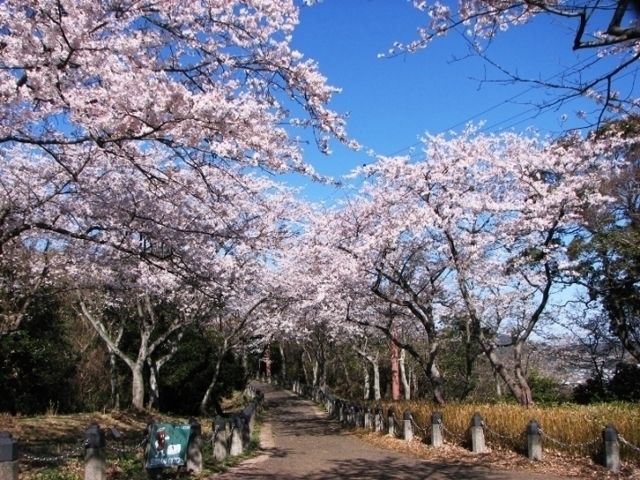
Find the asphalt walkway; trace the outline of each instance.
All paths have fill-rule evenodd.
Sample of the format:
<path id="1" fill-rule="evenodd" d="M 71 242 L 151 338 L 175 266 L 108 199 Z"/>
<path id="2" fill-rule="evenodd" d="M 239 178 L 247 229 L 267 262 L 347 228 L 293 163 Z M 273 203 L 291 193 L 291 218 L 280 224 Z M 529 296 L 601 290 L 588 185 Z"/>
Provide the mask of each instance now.
<path id="1" fill-rule="evenodd" d="M 269 385 L 258 385 L 265 394 L 266 419 L 261 432 L 261 454 L 257 457 L 247 461 L 223 474 L 211 478 L 216 480 L 247 479 L 283 480 L 298 479 L 318 480 L 325 479 L 418 479 L 441 480 L 465 479 L 476 480 L 559 480 L 559 478 L 534 474 L 496 471 L 480 466 L 435 463 L 375 447 L 341 431 L 339 424 L 311 402 Z"/>

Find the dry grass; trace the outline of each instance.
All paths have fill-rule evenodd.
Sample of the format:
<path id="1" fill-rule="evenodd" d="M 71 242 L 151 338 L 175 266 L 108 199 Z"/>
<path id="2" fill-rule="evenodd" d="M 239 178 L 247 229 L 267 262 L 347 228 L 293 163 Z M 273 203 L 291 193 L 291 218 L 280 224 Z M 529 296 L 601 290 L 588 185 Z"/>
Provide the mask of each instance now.
<path id="1" fill-rule="evenodd" d="M 633 480 L 640 480 L 640 469 L 633 465 L 624 465 L 621 471 L 616 474 L 610 473 L 601 466 L 594 463 L 592 459 L 581 456 L 555 452 L 546 452 L 542 461 L 531 461 L 525 456 L 516 453 L 509 449 L 491 448 L 489 452 L 482 454 L 473 454 L 468 450 L 456 444 L 447 442 L 440 448 L 434 448 L 418 440 L 407 442 L 384 435 L 359 430 L 355 434 L 364 441 L 382 448 L 388 449 L 411 455 L 424 460 L 439 463 L 462 465 L 480 465 L 495 470 L 527 472 L 564 478 L 571 477 L 582 479 Z"/>
<path id="2" fill-rule="evenodd" d="M 545 436 L 544 447 L 546 451 L 597 458 L 602 446 L 602 432 L 605 426 L 613 425 L 624 439 L 635 446 L 640 445 L 640 403 L 614 403 L 583 406 L 579 405 L 537 406 L 526 409 L 514 404 L 467 404 L 453 403 L 441 406 L 422 401 L 386 403 L 382 405 L 384 410 L 393 407 L 398 417 L 406 410 L 410 410 L 417 424 L 424 429 L 430 428 L 432 412 L 441 412 L 445 429 L 445 438 L 452 442 L 463 444 L 473 415 L 477 412 L 483 417 L 486 427 L 485 431 L 487 443 L 494 448 L 507 449 L 522 453 L 526 446 L 525 432 L 527 424 L 533 419 L 538 422 Z M 640 461 L 640 455 L 638 451 L 621 443 L 621 458 L 625 461 L 638 465 Z"/>
<path id="3" fill-rule="evenodd" d="M 22 458 L 20 462 L 20 480 L 81 480 L 84 467 L 80 456 L 84 451 L 81 444 L 85 437 L 85 432 L 90 423 L 97 423 L 104 429 L 116 428 L 122 435 L 122 441 L 115 444 L 121 448 L 131 449 L 139 444 L 148 423 L 155 421 L 174 423 L 188 423 L 188 419 L 158 414 L 145 414 L 122 411 L 116 411 L 109 413 L 85 413 L 66 415 L 12 416 L 0 413 L 0 431 L 8 431 L 18 443 Z M 108 478 L 115 480 L 135 480 L 147 478 L 142 466 L 142 449 L 138 449 L 123 457 L 114 452 L 108 452 Z M 203 435 L 211 435 L 211 426 L 203 423 Z M 69 455 L 68 458 L 51 461 L 51 459 Z M 108 439 L 109 444 L 114 445 L 113 439 Z"/>
<path id="4" fill-rule="evenodd" d="M 97 423 L 103 428 L 115 428 L 121 432 L 125 438 L 140 438 L 147 424 L 153 421 L 164 421 L 178 423 L 188 423 L 188 419 L 157 414 L 137 413 L 122 411 L 116 411 L 107 413 L 84 413 L 65 415 L 17 416 L 13 416 L 6 414 L 0 414 L 0 430 L 9 431 L 20 444 L 39 443 L 46 441 L 61 443 L 76 443 L 82 440 L 88 426 L 92 423 Z"/>

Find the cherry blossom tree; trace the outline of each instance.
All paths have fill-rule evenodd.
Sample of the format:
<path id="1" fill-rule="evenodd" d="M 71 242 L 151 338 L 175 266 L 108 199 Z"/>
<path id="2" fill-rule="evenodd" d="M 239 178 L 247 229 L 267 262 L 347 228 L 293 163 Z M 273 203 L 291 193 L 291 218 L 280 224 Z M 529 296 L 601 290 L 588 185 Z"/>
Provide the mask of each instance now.
<path id="1" fill-rule="evenodd" d="M 325 106 L 336 90 L 328 86 L 313 60 L 308 60 L 290 47 L 291 35 L 298 21 L 298 10 L 292 1 L 231 1 L 215 0 L 186 4 L 167 0 L 153 3 L 132 1 L 82 1 L 44 0 L 29 4 L 18 1 L 3 2 L 0 9 L 2 55 L 0 81 L 2 96 L 0 140 L 5 156 L 15 155 L 16 149 L 32 151 L 65 169 L 71 179 L 98 155 L 122 157 L 134 163 L 149 149 L 155 148 L 156 164 L 194 164 L 227 159 L 277 170 L 289 169 L 306 170 L 295 141 L 290 140 L 283 123 L 310 127 L 319 132 L 318 142 L 325 148 L 328 134 L 345 140 L 343 119 Z"/>
<path id="2" fill-rule="evenodd" d="M 434 397 L 440 403 L 444 402 L 441 373 L 436 361 L 439 352 L 437 298 L 442 289 L 441 284 L 445 270 L 436 262 L 437 250 L 433 243 L 411 237 L 411 232 L 405 228 L 400 205 L 390 205 L 403 195 L 392 186 L 385 190 L 384 185 L 370 187 L 370 198 L 363 195 L 334 210 L 316 215 L 306 234 L 310 246 L 304 264 L 313 265 L 318 273 L 311 275 L 318 297 L 331 299 L 335 311 L 333 322 L 350 324 L 356 330 L 362 328 L 376 330 L 388 339 L 390 346 L 405 350 L 415 359 L 433 387 Z M 418 348 L 412 344 L 412 335 L 406 336 L 401 333 L 405 330 L 416 331 L 411 319 L 417 321 L 422 334 L 420 338 L 427 348 Z"/>
<path id="3" fill-rule="evenodd" d="M 276 295 L 272 286 L 276 284 L 277 279 L 273 277 L 273 273 L 267 265 L 254 262 L 253 266 L 244 258 L 242 263 L 228 275 L 225 293 L 217 299 L 217 306 L 208 318 L 203 318 L 201 323 L 211 330 L 215 331 L 219 338 L 216 354 L 216 361 L 211 379 L 200 403 L 200 413 L 205 414 L 211 401 L 221 370 L 222 360 L 227 353 L 236 350 L 241 346 L 254 349 L 258 346 L 268 345 L 274 331 L 273 316 L 277 315 L 278 304 Z"/>
<path id="4" fill-rule="evenodd" d="M 406 158 L 388 158 L 361 170 L 370 177 L 363 201 L 371 204 L 367 211 L 377 213 L 385 222 L 378 225 L 374 241 L 386 243 L 386 256 L 378 260 L 373 290 L 384 280 L 407 292 L 431 298 L 415 317 L 427 319 L 425 329 L 435 336 L 444 316 L 468 322 L 470 330 L 493 367 L 519 402 L 528 406 L 532 400 L 522 363 L 523 346 L 544 317 L 554 288 L 560 286 L 560 273 L 570 268 L 566 255 L 566 246 L 579 223 L 580 213 L 586 206 L 606 203 L 597 190 L 598 170 L 608 151 L 601 143 L 576 139 L 551 142 L 536 137 L 513 134 L 481 135 L 472 129 L 451 138 L 433 136 L 425 138 L 425 161 L 412 163 Z M 507 346 L 513 349 L 513 367 L 509 370 L 497 352 Z M 371 250 L 371 239 L 356 250 L 360 256 Z M 420 272 L 421 284 L 405 276 L 413 270 Z M 402 302 L 411 310 L 415 309 L 409 297 Z M 508 334 L 509 343 L 500 342 L 501 334 Z M 417 254 L 411 250 L 416 245 L 424 246 Z"/>
<path id="5" fill-rule="evenodd" d="M 342 118 L 326 106 L 337 89 L 329 86 L 314 62 L 291 48 L 291 35 L 299 19 L 294 1 L 210 1 L 187 4 L 168 2 L 44 0 L 30 3 L 11 1 L 0 3 L 0 189 L 0 252 L 3 264 L 14 265 L 25 244 L 38 251 L 49 236 L 57 242 L 85 241 L 131 256 L 139 256 L 156 269 L 204 283 L 212 272 L 202 258 L 215 258 L 218 251 L 233 248 L 233 240 L 251 233 L 251 209 L 243 211 L 244 205 L 230 203 L 229 188 L 246 191 L 245 200 L 262 188 L 235 166 L 314 174 L 303 161 L 295 130 L 299 128 L 312 129 L 322 150 L 328 152 L 331 137 L 348 143 Z M 46 272 L 42 255 L 24 255 L 35 262 L 26 270 L 23 293 L 36 286 Z M 3 308 L 3 328 L 16 328 L 29 295 L 10 312 Z M 193 241 L 209 235 L 206 250 L 194 246 Z M 196 212 L 189 204 L 204 202 L 207 207 Z M 234 223 L 228 223 L 227 209 L 235 211 Z M 148 189 L 148 196 L 138 195 L 141 189 Z M 182 200 L 171 205 L 172 197 Z"/>
<path id="6" fill-rule="evenodd" d="M 43 208 L 60 194 L 64 180 L 55 178 L 55 174 L 42 176 L 44 165 L 36 159 L 17 158 L 10 163 L 0 162 L 0 296 L 0 334 L 5 334 L 19 328 L 35 292 L 47 281 L 48 273 L 47 261 L 50 244 L 45 240 L 41 240 L 29 230 L 29 225 L 40 221 Z"/>
<path id="7" fill-rule="evenodd" d="M 57 265 L 51 267 L 57 278 L 66 280 L 79 293 L 78 310 L 94 328 L 109 349 L 129 367 L 133 378 L 132 405 L 142 410 L 144 399 L 143 369 L 146 363 L 151 367 L 152 396 L 157 398 L 156 375 L 187 324 L 208 322 L 219 313 L 222 298 L 230 310 L 229 299 L 239 292 L 237 283 L 245 290 L 252 275 L 260 275 L 259 267 L 269 264 L 270 254 L 288 232 L 282 220 L 290 217 L 290 194 L 272 182 L 230 167 L 225 169 L 204 165 L 196 169 L 157 169 L 152 189 L 142 180 L 139 166 L 126 161 L 120 163 L 95 161 L 78 174 L 72 189 L 50 204 L 57 215 L 37 225 L 37 236 L 55 244 Z M 124 323 L 133 325 L 138 338 L 138 349 L 134 358 L 122 349 L 116 342 Z M 112 303 L 119 306 L 114 310 L 121 315 L 110 329 L 105 314 Z"/>

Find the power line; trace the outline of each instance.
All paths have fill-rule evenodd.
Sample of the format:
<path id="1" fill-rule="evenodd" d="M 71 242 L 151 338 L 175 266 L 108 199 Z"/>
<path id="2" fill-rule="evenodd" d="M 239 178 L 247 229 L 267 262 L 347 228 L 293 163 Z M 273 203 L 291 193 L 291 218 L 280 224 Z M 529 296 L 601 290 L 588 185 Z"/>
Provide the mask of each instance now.
<path id="1" fill-rule="evenodd" d="M 516 94 L 462 120 L 440 131 L 442 133 L 455 129 L 461 126 L 465 125 L 473 120 L 512 102 L 518 98 L 540 87 L 537 85 L 528 87 L 528 88 Z M 597 58 L 599 58 L 597 53 L 584 59 L 572 66 L 566 68 L 543 80 L 542 83 L 549 82 L 555 78 L 564 76 L 576 72 L 586 64 Z M 540 108 L 536 106 L 528 109 L 523 112 L 514 115 L 498 123 L 491 126 L 492 128 L 502 123 L 507 122 L 522 115 L 535 110 L 539 112 Z M 388 156 L 395 156 L 405 151 L 415 148 L 423 143 L 419 140 L 410 145 L 403 147 Z M 535 117 L 535 115 L 531 115 L 522 121 Z M 486 130 L 490 127 L 485 127 L 481 130 Z M 523 122 L 517 122 L 514 126 Z"/>

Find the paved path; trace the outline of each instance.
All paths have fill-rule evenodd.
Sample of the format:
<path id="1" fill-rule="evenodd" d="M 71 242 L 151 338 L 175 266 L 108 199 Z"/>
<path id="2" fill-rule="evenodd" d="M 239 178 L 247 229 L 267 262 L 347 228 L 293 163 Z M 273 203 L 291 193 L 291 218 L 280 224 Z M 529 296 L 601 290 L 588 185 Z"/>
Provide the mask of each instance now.
<path id="1" fill-rule="evenodd" d="M 337 422 L 328 419 L 326 414 L 309 401 L 301 399 L 288 392 L 276 389 L 269 385 L 259 385 L 266 397 L 266 421 L 262 426 L 261 445 L 263 454 L 240 465 L 223 474 L 211 478 L 218 480 L 256 479 L 273 480 L 307 479 L 312 480 L 348 478 L 353 479 L 418 479 L 441 480 L 465 479 L 476 480 L 559 480 L 559 478 L 525 473 L 501 472 L 478 466 L 434 463 L 375 447 L 341 431 Z"/>

